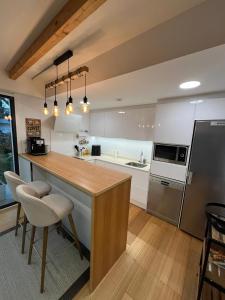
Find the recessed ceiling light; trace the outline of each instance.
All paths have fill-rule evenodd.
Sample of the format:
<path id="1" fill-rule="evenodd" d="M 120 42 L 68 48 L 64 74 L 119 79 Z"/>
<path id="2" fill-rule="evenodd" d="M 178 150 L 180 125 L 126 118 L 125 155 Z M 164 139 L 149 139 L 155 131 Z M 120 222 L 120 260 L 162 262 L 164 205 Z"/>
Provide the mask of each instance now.
<path id="1" fill-rule="evenodd" d="M 125 114 L 125 111 L 118 111 L 119 114 Z"/>
<path id="2" fill-rule="evenodd" d="M 191 104 L 196 104 L 204 102 L 204 100 L 199 100 L 201 99 L 197 100 L 190 101 Z"/>
<path id="3" fill-rule="evenodd" d="M 190 89 L 195 88 L 199 86 L 200 86 L 201 83 L 198 81 L 187 81 L 189 82 L 184 82 L 179 85 L 180 88 L 183 89 Z"/>

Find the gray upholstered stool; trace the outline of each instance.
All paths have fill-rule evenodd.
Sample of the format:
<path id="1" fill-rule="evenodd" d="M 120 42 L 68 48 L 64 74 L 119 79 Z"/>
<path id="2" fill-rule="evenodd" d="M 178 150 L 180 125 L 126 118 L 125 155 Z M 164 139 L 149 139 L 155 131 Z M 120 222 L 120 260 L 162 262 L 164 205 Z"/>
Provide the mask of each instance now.
<path id="1" fill-rule="evenodd" d="M 43 227 L 43 239 L 42 256 L 41 279 L 41 283 L 40 292 L 43 293 L 44 289 L 45 268 L 46 262 L 46 257 L 48 237 L 48 227 L 52 225 L 56 224 L 62 220 L 63 218 L 68 217 L 73 235 L 75 243 L 77 247 L 80 254 L 81 259 L 83 259 L 79 241 L 77 235 L 75 225 L 71 214 L 74 207 L 73 202 L 61 195 L 56 194 L 52 194 L 44 197 L 43 198 L 39 198 L 37 193 L 30 186 L 26 185 L 19 185 L 16 189 L 17 196 L 22 205 L 28 220 L 32 226 L 32 230 L 30 244 L 28 263 L 29 264 L 31 263 L 31 259 L 35 235 L 36 227 Z"/>
<path id="2" fill-rule="evenodd" d="M 22 184 L 26 184 L 31 187 L 36 193 L 39 198 L 44 197 L 42 196 L 48 195 L 51 190 L 51 186 L 47 183 L 42 181 L 35 181 L 27 183 L 22 180 L 20 176 L 15 173 L 11 171 L 7 171 L 3 173 L 5 174 L 4 175 L 7 183 L 10 189 L 14 199 L 18 204 L 17 210 L 16 225 L 15 235 L 17 235 L 19 224 L 20 215 L 21 209 L 21 204 L 17 196 L 16 191 L 16 187 Z M 25 242 L 26 230 L 26 226 L 27 222 L 26 215 L 24 217 L 23 235 L 22 242 L 22 253 L 24 253 Z"/>

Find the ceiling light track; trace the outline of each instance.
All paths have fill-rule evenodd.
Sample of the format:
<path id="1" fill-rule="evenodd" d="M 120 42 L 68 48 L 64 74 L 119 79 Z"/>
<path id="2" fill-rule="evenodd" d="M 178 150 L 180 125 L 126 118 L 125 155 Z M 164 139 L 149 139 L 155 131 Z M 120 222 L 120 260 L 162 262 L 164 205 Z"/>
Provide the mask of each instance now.
<path id="1" fill-rule="evenodd" d="M 61 64 L 67 60 L 68 60 L 73 56 L 73 52 L 72 50 L 68 50 L 60 56 L 58 58 L 54 60 L 53 64 L 57 66 Z"/>

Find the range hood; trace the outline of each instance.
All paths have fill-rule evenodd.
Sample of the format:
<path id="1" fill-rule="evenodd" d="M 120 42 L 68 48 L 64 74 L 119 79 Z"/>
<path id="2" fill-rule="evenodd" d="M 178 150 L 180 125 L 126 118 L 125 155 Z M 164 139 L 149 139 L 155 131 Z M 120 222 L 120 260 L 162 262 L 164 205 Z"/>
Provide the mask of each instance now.
<path id="1" fill-rule="evenodd" d="M 77 133 L 80 131 L 81 125 L 82 116 L 77 114 L 71 114 L 69 115 L 62 115 L 60 116 L 55 118 L 54 129 L 54 131 L 58 132 L 73 133 Z"/>

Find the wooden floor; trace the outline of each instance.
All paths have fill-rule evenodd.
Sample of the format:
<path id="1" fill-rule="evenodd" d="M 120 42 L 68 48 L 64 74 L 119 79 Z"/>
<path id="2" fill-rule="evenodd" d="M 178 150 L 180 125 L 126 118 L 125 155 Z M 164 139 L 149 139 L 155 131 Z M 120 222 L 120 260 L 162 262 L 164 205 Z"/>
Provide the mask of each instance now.
<path id="1" fill-rule="evenodd" d="M 198 280 L 198 267 L 201 249 L 201 242 L 176 228 L 176 227 L 147 214 L 141 209 L 131 204 L 130 208 L 127 250 L 120 258 L 97 288 L 91 295 L 89 291 L 87 283 L 73 300 L 86 300 L 90 299 L 95 300 L 143 300 L 147 299 L 154 300 L 195 300 Z M 0 211 L 0 232 L 10 228 L 15 225 L 16 211 L 16 207 L 11 208 Z M 212 292 L 208 290 L 204 299 L 225 299 L 218 295 L 218 297 L 211 296 Z"/>
<path id="2" fill-rule="evenodd" d="M 6 230 L 15 226 L 16 216 L 16 210 L 17 206 L 16 205 L 5 209 L 1 209 L 0 212 L 0 233 Z"/>
<path id="3" fill-rule="evenodd" d="M 192 300 L 196 299 L 196 292 L 198 280 L 198 270 L 201 248 L 201 242 L 179 230 L 174 226 L 162 221 L 157 218 L 145 213 L 143 210 L 131 205 L 130 207 L 128 241 L 127 250 L 120 258 L 94 292 L 90 294 L 88 288 L 88 283 L 73 300 L 87 299 L 106 300 L 120 300 L 142 300 L 146 299 L 157 300 Z"/>

